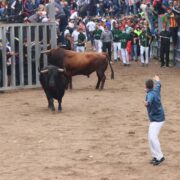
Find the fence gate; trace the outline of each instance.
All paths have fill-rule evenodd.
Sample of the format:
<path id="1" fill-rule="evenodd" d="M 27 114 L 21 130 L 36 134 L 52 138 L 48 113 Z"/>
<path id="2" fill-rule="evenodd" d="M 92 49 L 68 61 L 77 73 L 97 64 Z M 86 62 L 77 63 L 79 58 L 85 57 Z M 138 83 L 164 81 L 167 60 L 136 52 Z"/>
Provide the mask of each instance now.
<path id="1" fill-rule="evenodd" d="M 53 48 L 57 47 L 57 42 L 56 23 L 31 23 L 29 24 L 0 24 L 0 35 L 1 33 L 0 45 L 0 90 L 7 90 L 23 88 L 29 88 L 36 87 L 40 85 L 39 80 L 39 73 L 38 69 L 46 65 L 47 65 L 47 54 L 41 54 L 41 51 L 46 50 L 49 45 Z"/>

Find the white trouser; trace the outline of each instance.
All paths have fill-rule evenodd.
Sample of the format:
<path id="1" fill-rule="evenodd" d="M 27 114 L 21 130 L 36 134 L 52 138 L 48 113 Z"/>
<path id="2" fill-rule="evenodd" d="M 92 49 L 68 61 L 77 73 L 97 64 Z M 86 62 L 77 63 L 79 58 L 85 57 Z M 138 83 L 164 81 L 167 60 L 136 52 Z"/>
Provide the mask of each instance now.
<path id="1" fill-rule="evenodd" d="M 116 59 L 120 57 L 121 46 L 121 43 L 119 42 L 113 42 L 113 46 L 114 56 L 114 60 L 118 60 Z"/>
<path id="2" fill-rule="evenodd" d="M 94 43 L 96 52 L 102 52 L 102 41 L 100 40 L 96 40 L 95 38 Z"/>
<path id="3" fill-rule="evenodd" d="M 83 46 L 77 46 L 76 48 L 76 52 L 85 52 L 85 47 Z"/>
<path id="4" fill-rule="evenodd" d="M 141 63 L 143 63 L 148 64 L 149 62 L 149 47 L 140 46 L 140 51 L 141 59 Z M 145 53 L 145 61 L 144 58 L 144 51 Z"/>
<path id="5" fill-rule="evenodd" d="M 121 47 L 121 52 L 123 64 L 129 64 L 129 62 L 128 53 L 126 49 L 122 49 Z"/>
<path id="6" fill-rule="evenodd" d="M 162 122 L 150 122 L 148 136 L 149 143 L 150 147 L 150 152 L 151 150 L 152 157 L 154 157 L 158 160 L 159 160 L 163 157 L 163 153 L 162 153 L 160 144 L 158 136 L 160 132 L 162 125 L 163 127 L 164 121 Z"/>

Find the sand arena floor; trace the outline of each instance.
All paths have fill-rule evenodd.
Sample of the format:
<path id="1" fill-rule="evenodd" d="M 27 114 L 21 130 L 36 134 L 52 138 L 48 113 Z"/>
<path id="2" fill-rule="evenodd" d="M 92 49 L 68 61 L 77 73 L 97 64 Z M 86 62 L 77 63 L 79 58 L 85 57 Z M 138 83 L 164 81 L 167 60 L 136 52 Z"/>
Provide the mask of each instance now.
<path id="1" fill-rule="evenodd" d="M 143 68 L 137 63 L 132 63 L 131 67 L 123 67 L 121 63 L 114 64 L 115 80 L 110 80 L 110 69 L 106 70 L 107 79 L 105 85 L 105 89 L 102 91 L 95 90 L 97 78 L 95 73 L 88 78 L 83 76 L 77 76 L 73 78 L 73 83 L 74 89 L 66 91 L 62 105 L 64 110 L 60 113 L 51 111 L 47 109 L 47 101 L 42 89 L 17 91 L 0 94 L 0 180 L 103 180 L 180 180 L 180 90 L 180 69 L 176 68 L 160 68 L 157 61 L 151 61 L 149 68 Z M 154 167 L 149 164 L 150 154 L 147 139 L 148 122 L 147 117 L 146 110 L 143 103 L 145 95 L 144 86 L 145 80 L 154 76 L 156 73 L 160 76 L 162 84 L 162 101 L 165 109 L 166 117 L 166 122 L 161 132 L 160 136 L 161 144 L 166 160 L 163 164 L 158 167 Z"/>

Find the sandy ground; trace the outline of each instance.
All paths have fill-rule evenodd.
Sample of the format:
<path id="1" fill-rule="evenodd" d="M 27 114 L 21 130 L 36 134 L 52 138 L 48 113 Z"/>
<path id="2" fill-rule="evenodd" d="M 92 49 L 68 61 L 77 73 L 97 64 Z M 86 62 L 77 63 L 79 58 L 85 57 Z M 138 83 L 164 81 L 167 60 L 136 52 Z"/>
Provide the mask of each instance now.
<path id="1" fill-rule="evenodd" d="M 115 80 L 110 80 L 110 68 L 106 71 L 107 78 L 104 91 L 99 91 L 94 89 L 97 79 L 95 73 L 91 75 L 89 79 L 83 76 L 77 76 L 73 78 L 74 89 L 71 91 L 66 91 L 63 101 L 63 111 L 60 113 L 51 111 L 47 109 L 47 102 L 42 89 L 11 92 L 0 94 L 0 180 L 107 180 L 180 180 L 180 118 L 179 114 L 180 104 L 180 69 L 174 68 L 160 68 L 156 61 L 152 61 L 148 68 L 139 67 L 141 66 L 134 62 L 131 67 L 124 67 L 119 63 L 113 65 L 115 73 Z M 164 163 L 157 167 L 154 167 L 148 163 L 151 158 L 148 145 L 147 138 L 148 123 L 146 111 L 143 103 L 145 95 L 144 86 L 145 80 L 154 76 L 156 74 L 160 75 L 162 86 L 162 99 L 166 114 L 166 122 L 160 134 L 161 145 L 166 159 Z"/>

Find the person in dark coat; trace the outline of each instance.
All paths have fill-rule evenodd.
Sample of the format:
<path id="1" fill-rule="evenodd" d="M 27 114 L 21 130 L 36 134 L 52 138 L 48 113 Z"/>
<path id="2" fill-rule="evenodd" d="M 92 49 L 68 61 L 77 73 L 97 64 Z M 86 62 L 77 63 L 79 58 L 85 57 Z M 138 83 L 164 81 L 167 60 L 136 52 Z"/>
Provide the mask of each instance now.
<path id="1" fill-rule="evenodd" d="M 160 33 L 159 35 L 160 39 L 160 55 L 161 67 L 164 67 L 166 64 L 166 67 L 169 67 L 169 59 L 170 43 L 170 38 L 171 34 L 169 30 L 167 30 L 166 24 L 163 29 Z M 166 56 L 166 61 L 164 61 L 164 56 Z"/>

